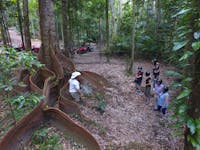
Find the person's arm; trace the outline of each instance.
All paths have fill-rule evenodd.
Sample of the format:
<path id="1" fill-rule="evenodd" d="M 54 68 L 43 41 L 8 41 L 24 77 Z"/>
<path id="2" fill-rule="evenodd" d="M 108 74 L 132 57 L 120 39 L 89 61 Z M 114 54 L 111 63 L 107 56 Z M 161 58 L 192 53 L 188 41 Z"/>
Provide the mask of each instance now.
<path id="1" fill-rule="evenodd" d="M 83 94 L 81 90 L 79 89 L 77 89 L 78 92 L 81 97 L 83 96 Z"/>
<path id="2" fill-rule="evenodd" d="M 151 85 L 151 79 L 150 77 L 148 85 L 152 86 Z"/>

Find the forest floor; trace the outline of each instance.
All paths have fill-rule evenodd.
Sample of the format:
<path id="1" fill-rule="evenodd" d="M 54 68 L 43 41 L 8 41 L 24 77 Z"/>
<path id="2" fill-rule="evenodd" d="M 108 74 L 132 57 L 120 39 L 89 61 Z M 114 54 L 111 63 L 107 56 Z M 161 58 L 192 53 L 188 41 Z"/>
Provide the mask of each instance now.
<path id="1" fill-rule="evenodd" d="M 126 73 L 127 64 L 125 59 L 121 58 L 111 58 L 108 64 L 105 57 L 99 57 L 99 53 L 97 49 L 95 49 L 94 52 L 91 52 L 80 55 L 75 55 L 73 60 L 76 65 L 77 69 L 81 71 L 91 71 L 99 74 L 106 78 L 112 86 L 108 88 L 106 94 L 105 92 L 106 106 L 105 113 L 102 114 L 93 109 L 83 106 L 82 105 L 83 112 L 87 117 L 96 122 L 97 129 L 91 129 L 90 125 L 87 127 L 101 145 L 102 149 L 117 149 L 121 150 L 128 149 L 151 149 L 155 150 L 168 149 L 173 150 L 182 149 L 183 143 L 183 139 L 179 139 L 173 136 L 171 132 L 175 130 L 171 127 L 173 123 L 166 118 L 163 118 L 160 112 L 154 111 L 154 99 L 152 95 L 150 104 L 146 104 L 144 94 L 138 94 L 135 90 L 134 80 L 134 76 Z M 173 70 L 176 68 L 160 63 L 161 73 L 160 77 L 163 81 L 164 85 L 170 86 L 169 85 L 174 82 L 174 78 L 166 75 L 165 71 L 169 70 Z M 143 66 L 143 72 L 149 71 L 151 72 L 152 68 L 152 64 L 150 61 L 142 60 L 137 60 L 134 62 L 134 66 L 133 70 L 136 71 L 138 66 Z M 169 93 L 171 97 L 170 99 L 172 100 L 178 92 L 174 90 L 170 90 Z M 170 116 L 173 112 L 169 110 L 166 116 Z M 144 88 L 144 80 L 142 85 Z M 86 101 L 88 99 L 83 99 Z"/>

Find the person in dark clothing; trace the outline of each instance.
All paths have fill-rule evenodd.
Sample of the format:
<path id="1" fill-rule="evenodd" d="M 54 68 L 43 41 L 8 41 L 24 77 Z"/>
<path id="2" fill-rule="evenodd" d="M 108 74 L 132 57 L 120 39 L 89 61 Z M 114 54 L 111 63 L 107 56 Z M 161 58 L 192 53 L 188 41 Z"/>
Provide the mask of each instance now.
<path id="1" fill-rule="evenodd" d="M 158 59 L 154 59 L 153 62 L 153 78 L 154 76 L 153 83 L 153 88 L 155 88 L 156 81 L 159 79 L 160 71 L 160 66 L 158 61 L 156 60 Z"/>
<path id="2" fill-rule="evenodd" d="M 134 83 L 135 82 L 136 91 L 139 93 L 141 92 L 141 85 L 143 76 L 142 67 L 138 67 L 138 71 L 135 77 Z"/>
<path id="3" fill-rule="evenodd" d="M 145 74 L 146 78 L 145 83 L 145 92 L 144 92 L 146 99 L 146 100 L 147 105 L 150 101 L 150 97 L 151 85 L 151 81 L 150 72 L 146 72 Z"/>

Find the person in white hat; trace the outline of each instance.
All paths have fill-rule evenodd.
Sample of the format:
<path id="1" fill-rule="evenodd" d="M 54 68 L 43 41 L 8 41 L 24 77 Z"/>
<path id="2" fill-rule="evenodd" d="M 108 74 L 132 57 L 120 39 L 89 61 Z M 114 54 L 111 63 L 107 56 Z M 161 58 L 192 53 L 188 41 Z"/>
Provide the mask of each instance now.
<path id="1" fill-rule="evenodd" d="M 78 78 L 81 74 L 82 73 L 76 71 L 72 73 L 71 77 L 68 82 L 69 82 L 69 92 L 76 102 L 79 102 L 81 99 L 82 93 L 80 89 L 80 83 Z"/>

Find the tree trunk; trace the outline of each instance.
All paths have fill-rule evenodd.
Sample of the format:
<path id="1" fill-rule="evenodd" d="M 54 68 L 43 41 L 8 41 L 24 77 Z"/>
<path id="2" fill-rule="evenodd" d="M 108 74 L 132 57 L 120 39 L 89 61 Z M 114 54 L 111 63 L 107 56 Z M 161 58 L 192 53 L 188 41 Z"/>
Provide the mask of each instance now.
<path id="1" fill-rule="evenodd" d="M 51 0 L 39 0 L 39 7 L 40 19 L 41 43 L 42 41 L 41 46 L 38 56 L 39 60 L 46 65 L 47 68 L 53 71 L 54 71 L 58 78 L 63 78 L 63 71 L 62 67 L 59 62 L 55 54 L 59 52 L 56 41 L 55 25 L 53 9 L 53 1 Z"/>
<path id="2" fill-rule="evenodd" d="M 68 11 L 68 0 L 62 0 L 62 18 L 63 28 L 64 38 L 63 36 L 64 40 L 64 54 L 68 57 L 70 56 L 69 47 L 69 32 L 68 28 L 69 30 L 69 26 Z"/>
<path id="3" fill-rule="evenodd" d="M 190 68 L 190 70 L 193 80 L 191 86 L 191 94 L 189 97 L 189 106 L 188 115 L 193 119 L 199 119 L 200 117 L 200 99 L 199 101 L 200 95 L 200 91 L 199 93 L 200 85 L 200 49 L 197 49 L 193 55 L 193 57 L 191 60 L 192 68 Z M 191 0 L 191 4 L 190 8 L 193 8 L 193 13 L 188 20 L 188 24 L 189 24 L 192 31 L 189 35 L 188 39 L 190 40 L 190 43 L 194 42 L 193 33 L 199 30 L 199 27 L 197 21 L 200 17 L 200 13 L 197 13 L 197 9 L 198 11 L 200 7 L 200 1 L 198 0 L 193 0 L 192 2 Z M 187 150 L 195 150 L 196 148 L 192 145 L 191 141 L 188 141 L 187 139 L 188 135 L 191 135 L 190 130 L 191 129 L 187 128 L 185 134 L 185 145 L 184 149 Z"/>
<path id="4" fill-rule="evenodd" d="M 135 46 L 135 32 L 136 18 L 135 13 L 136 15 L 136 4 L 135 0 L 132 0 L 132 47 L 131 56 L 130 65 L 128 71 L 130 73 L 132 73 L 134 60 Z"/>
<path id="5" fill-rule="evenodd" d="M 8 28 L 5 14 L 4 9 L 2 4 L 0 4 L 0 23 L 1 33 L 3 41 L 4 46 L 6 47 L 10 47 L 12 45 L 9 32 Z"/>
<path id="6" fill-rule="evenodd" d="M 22 19 L 22 15 L 20 5 L 20 0 L 15 1 L 17 2 L 17 5 L 18 17 L 19 26 L 21 38 L 21 43 L 23 47 L 24 45 L 24 39 L 23 30 Z"/>
<path id="7" fill-rule="evenodd" d="M 156 15 L 157 19 L 156 17 L 157 21 L 157 27 L 159 27 L 161 23 L 161 1 L 159 0 L 157 0 L 157 11 Z"/>
<path id="8" fill-rule="evenodd" d="M 23 0 L 23 8 L 24 22 L 24 32 L 25 40 L 25 44 L 24 46 L 26 50 L 31 50 L 31 38 L 29 24 L 30 26 L 29 17 L 29 13 L 28 4 L 28 0 Z"/>
<path id="9" fill-rule="evenodd" d="M 110 51 L 109 40 L 109 0 L 106 0 L 106 41 L 107 39 L 106 47 L 106 54 L 107 62 L 111 61 L 109 60 L 110 58 L 109 59 L 110 55 Z"/>

